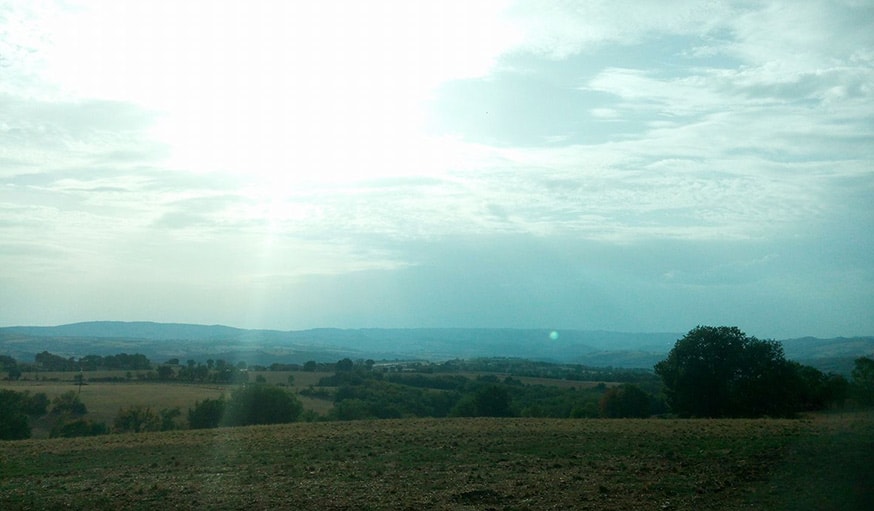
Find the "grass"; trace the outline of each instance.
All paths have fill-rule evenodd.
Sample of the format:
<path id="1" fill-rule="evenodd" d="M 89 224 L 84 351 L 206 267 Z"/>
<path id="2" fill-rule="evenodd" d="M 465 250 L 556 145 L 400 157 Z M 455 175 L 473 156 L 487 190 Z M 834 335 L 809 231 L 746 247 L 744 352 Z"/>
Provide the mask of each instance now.
<path id="1" fill-rule="evenodd" d="M 797 420 L 658 420 L 422 419 L 293 424 L 278 426 L 106 436 L 87 438 L 0 442 L 0 510 L 60 508 L 127 509 L 179 508 L 184 509 L 426 509 L 515 510 L 570 509 L 626 510 L 821 509 L 868 509 L 872 493 L 870 463 L 874 442 L 874 416 L 858 414 Z"/>
<path id="2" fill-rule="evenodd" d="M 68 382 L 4 382 L 0 387 L 20 392 L 25 391 L 45 393 L 50 400 L 66 392 L 73 391 L 79 393 L 80 400 L 86 405 L 88 412 L 85 418 L 111 426 L 120 409 L 138 405 L 150 407 L 156 412 L 165 408 L 170 409 L 178 407 L 184 415 L 189 408 L 194 408 L 195 402 L 210 398 L 217 398 L 224 393 L 229 393 L 230 388 L 221 386 L 156 383 L 91 383 L 82 386 L 80 391 L 78 386 Z M 39 421 L 33 424 L 32 437 L 37 438 L 48 438 L 50 426 Z"/>
<path id="3" fill-rule="evenodd" d="M 824 414 L 812 416 L 814 422 L 813 433 L 802 436 L 791 445 L 787 454 L 776 467 L 770 480 L 759 486 L 756 501 L 768 509 L 802 511 L 833 509 L 851 510 L 855 509 L 874 510 L 874 434 L 872 430 L 872 414 L 868 412 L 844 415 Z"/>
<path id="4" fill-rule="evenodd" d="M 39 373 L 41 380 L 0 381 L 0 389 L 8 389 L 20 392 L 45 393 L 50 400 L 66 392 L 76 391 L 88 410 L 87 419 L 111 425 L 120 409 L 137 405 L 150 407 L 156 411 L 178 407 L 182 412 L 184 418 L 189 408 L 193 408 L 196 402 L 219 397 L 223 394 L 228 395 L 233 387 L 229 385 L 213 384 L 196 384 L 140 381 L 136 380 L 112 382 L 89 382 L 88 378 L 125 378 L 127 371 L 96 371 L 84 373 L 87 384 L 80 388 L 73 379 L 80 373 L 72 372 Z M 334 373 L 269 371 L 250 373 L 251 382 L 259 375 L 264 376 L 270 384 L 287 384 L 289 374 L 294 376 L 294 384 L 287 389 L 294 392 L 318 382 L 321 377 Z M 334 405 L 328 401 L 298 396 L 305 409 L 324 416 Z M 37 438 L 47 438 L 51 427 L 38 421 L 33 426 L 32 437 Z"/>

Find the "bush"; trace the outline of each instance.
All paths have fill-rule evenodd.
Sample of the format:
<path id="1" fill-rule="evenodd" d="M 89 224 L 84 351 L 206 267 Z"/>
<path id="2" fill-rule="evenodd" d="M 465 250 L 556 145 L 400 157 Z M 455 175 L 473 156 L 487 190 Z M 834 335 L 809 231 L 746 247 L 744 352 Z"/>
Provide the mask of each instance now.
<path id="1" fill-rule="evenodd" d="M 299 400 L 293 395 L 278 387 L 263 385 L 246 385 L 233 392 L 225 410 L 225 414 L 221 422 L 222 425 L 232 426 L 283 423 L 294 422 L 301 414 L 303 407 Z"/>
<path id="2" fill-rule="evenodd" d="M 150 407 L 136 406 L 132 406 L 128 408 L 120 410 L 114 421 L 113 425 L 115 432 L 132 432 L 136 433 L 150 431 L 157 431 L 161 430 L 162 422 L 161 417 L 153 411 Z"/>
<path id="3" fill-rule="evenodd" d="M 202 402 L 196 402 L 194 409 L 188 409 L 188 417 L 189 427 L 193 429 L 198 429 L 215 428 L 219 426 L 225 411 L 226 405 L 226 400 L 222 397 L 218 399 L 207 399 Z"/>
<path id="4" fill-rule="evenodd" d="M 108 433 L 108 429 L 105 423 L 96 423 L 89 420 L 79 418 L 68 421 L 59 421 L 52 429 L 50 436 L 67 438 L 87 436 L 95 436 Z"/>
<path id="5" fill-rule="evenodd" d="M 330 411 L 330 417 L 339 420 L 355 420 L 375 418 L 370 411 L 368 403 L 360 399 L 352 398 L 342 400 L 335 404 L 334 408 Z"/>
<path id="6" fill-rule="evenodd" d="M 852 372 L 852 392 L 853 396 L 860 404 L 867 405 L 874 405 L 874 359 L 867 357 L 858 357 L 854 363 L 854 368 Z"/>
<path id="7" fill-rule="evenodd" d="M 32 394 L 28 391 L 18 392 L 0 389 L 0 440 L 9 439 L 22 439 L 29 438 L 31 433 L 29 418 L 35 418 L 46 414 L 49 401 L 45 393 Z"/>
<path id="8" fill-rule="evenodd" d="M 474 401 L 476 410 L 476 415 L 490 417 L 508 417 L 513 415 L 510 406 L 510 397 L 508 391 L 503 387 L 496 385 L 488 385 L 477 391 L 474 397 Z"/>
<path id="9" fill-rule="evenodd" d="M 54 415 L 66 415 L 81 416 L 87 414 L 87 408 L 81 401 L 75 391 L 68 391 L 55 398 L 53 401 L 53 406 L 51 412 Z"/>
<path id="10" fill-rule="evenodd" d="M 23 412 L 23 394 L 5 389 L 0 391 L 0 440 L 8 440 L 25 439 L 30 437 L 31 431 L 27 415 Z"/>
<path id="11" fill-rule="evenodd" d="M 608 389 L 602 397 L 599 403 L 599 411 L 601 417 L 610 418 L 642 418 L 650 416 L 650 396 L 636 385 L 630 384 L 622 384 Z"/>

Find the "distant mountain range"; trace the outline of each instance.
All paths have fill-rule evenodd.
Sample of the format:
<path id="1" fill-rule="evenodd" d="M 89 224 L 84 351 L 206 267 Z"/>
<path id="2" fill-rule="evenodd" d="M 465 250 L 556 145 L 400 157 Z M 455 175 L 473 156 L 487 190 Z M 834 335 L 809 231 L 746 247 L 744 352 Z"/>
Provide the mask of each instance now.
<path id="1" fill-rule="evenodd" d="M 518 329 L 469 329 L 447 328 L 397 329 L 318 329 L 290 331 L 241 329 L 226 326 L 143 322 L 96 321 L 49 327 L 22 326 L 0 328 L 0 352 L 22 361 L 32 361 L 35 354 L 46 351 L 65 356 L 105 355 L 121 353 L 140 353 L 159 363 L 171 358 L 203 360 L 220 358 L 230 361 L 243 360 L 250 364 L 301 363 L 308 361 L 331 362 L 347 357 L 354 359 L 440 361 L 457 358 L 506 357 L 598 366 L 651 368 L 656 362 L 663 359 L 683 333 L 626 333 L 605 331 Z M 848 373 L 856 357 L 874 354 L 874 337 L 821 339 L 807 337 L 781 341 L 787 358 L 827 370 Z"/>

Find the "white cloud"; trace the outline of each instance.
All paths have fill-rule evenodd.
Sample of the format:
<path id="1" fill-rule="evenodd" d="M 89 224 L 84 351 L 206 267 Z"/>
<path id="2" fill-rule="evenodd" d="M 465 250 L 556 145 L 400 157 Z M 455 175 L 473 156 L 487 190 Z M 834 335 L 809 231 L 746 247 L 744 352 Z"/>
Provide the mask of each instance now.
<path id="1" fill-rule="evenodd" d="M 519 2 L 512 11 L 523 20 L 527 38 L 522 48 L 559 60 L 580 52 L 590 52 L 607 43 L 627 45 L 637 44 L 652 36 L 683 34 L 705 35 L 718 28 L 720 23 L 731 16 L 734 10 L 729 4 L 704 1 L 687 2 L 631 1 L 603 1 L 552 2 Z"/>
<path id="2" fill-rule="evenodd" d="M 502 2 L 442 2 L 436 5 L 398 1 L 290 3 L 268 2 L 157 1 L 146 4 L 90 0 L 19 15 L 39 27 L 33 54 L 16 57 L 18 64 L 31 66 L 43 81 L 55 87 L 43 97 L 99 98 L 131 102 L 161 113 L 150 133 L 170 148 L 168 166 L 201 172 L 219 171 L 255 175 L 268 179 L 281 174 L 285 182 L 333 180 L 382 175 L 403 175 L 433 172 L 433 165 L 422 164 L 440 156 L 429 148 L 435 143 L 419 135 L 420 105 L 438 84 L 451 79 L 486 75 L 499 55 L 518 38 L 514 28 L 499 15 Z"/>
<path id="3" fill-rule="evenodd" d="M 362 317 L 378 312 L 381 295 L 434 307 L 472 324 L 480 306 L 488 318 L 576 321 L 577 299 L 601 328 L 639 314 L 639 324 L 684 329 L 661 320 L 673 313 L 689 321 L 766 309 L 781 294 L 810 294 L 858 309 L 872 299 L 861 284 L 871 281 L 870 263 L 860 255 L 871 245 L 871 162 L 874 157 L 874 44 L 868 3 L 575 2 L 506 4 L 499 2 L 108 2 L 0 4 L 0 252 L 0 282 L 36 304 L 41 287 L 70 289 L 57 303 L 72 307 L 94 295 L 87 320 L 102 310 L 127 311 L 184 309 L 211 322 L 261 315 L 285 326 L 289 309 L 316 284 L 327 288 L 306 312 L 317 318 L 339 317 L 317 309 L 337 298 Z M 440 136 L 422 131 L 423 104 L 441 107 L 440 84 L 465 79 L 475 86 L 456 90 L 476 96 L 447 114 L 448 129 Z M 814 298 L 783 298 L 781 327 L 791 329 L 791 306 L 810 312 Z M 709 289 L 733 304 L 717 311 L 704 299 Z M 496 97 L 491 117 L 478 123 L 480 102 Z M 12 321 L 7 295 L 3 295 L 1 321 Z M 432 286 L 441 298 L 414 299 Z M 835 330 L 850 312 L 829 320 Z"/>

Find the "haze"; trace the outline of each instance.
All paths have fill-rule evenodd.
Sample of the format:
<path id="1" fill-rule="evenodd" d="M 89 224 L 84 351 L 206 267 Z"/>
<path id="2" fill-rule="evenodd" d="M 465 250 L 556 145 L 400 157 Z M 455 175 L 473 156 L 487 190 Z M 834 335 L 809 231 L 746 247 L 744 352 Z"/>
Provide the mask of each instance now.
<path id="1" fill-rule="evenodd" d="M 281 329 L 324 327 L 527 327 L 683 332 L 699 324 L 734 325 L 757 337 L 864 335 L 874 333 L 874 29 L 874 3 L 855 1 L 765 2 L 349 2 L 185 1 L 119 2 L 110 1 L 0 2 L 0 325 L 50 325 L 89 320 L 149 320 Z"/>

